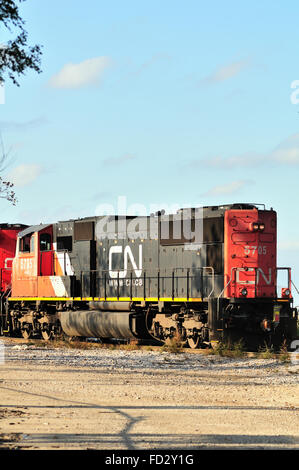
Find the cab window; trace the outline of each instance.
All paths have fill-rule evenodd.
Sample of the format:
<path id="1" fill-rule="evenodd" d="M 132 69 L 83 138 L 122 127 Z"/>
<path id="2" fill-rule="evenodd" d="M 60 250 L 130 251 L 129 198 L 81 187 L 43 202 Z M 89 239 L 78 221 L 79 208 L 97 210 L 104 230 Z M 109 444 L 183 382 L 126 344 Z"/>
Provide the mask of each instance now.
<path id="1" fill-rule="evenodd" d="M 51 249 L 51 235 L 47 233 L 44 233 L 40 235 L 40 244 L 39 242 L 40 247 L 40 251 L 50 251 Z"/>
<path id="2" fill-rule="evenodd" d="M 29 234 L 20 239 L 19 246 L 19 251 L 22 252 L 30 252 L 30 242 L 32 234 Z"/>

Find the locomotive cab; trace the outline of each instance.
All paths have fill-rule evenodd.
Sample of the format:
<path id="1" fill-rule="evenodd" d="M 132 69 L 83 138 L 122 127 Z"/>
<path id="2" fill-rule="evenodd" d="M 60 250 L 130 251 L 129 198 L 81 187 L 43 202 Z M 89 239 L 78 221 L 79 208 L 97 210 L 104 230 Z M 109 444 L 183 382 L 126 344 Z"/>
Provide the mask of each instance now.
<path id="1" fill-rule="evenodd" d="M 70 287 L 71 281 L 68 276 L 56 275 L 62 273 L 59 264 L 59 259 L 53 247 L 53 225 L 40 225 L 38 226 L 32 226 L 19 233 L 15 258 L 13 262 L 12 279 L 12 297 L 23 298 L 32 298 L 42 299 L 51 297 L 70 297 Z"/>

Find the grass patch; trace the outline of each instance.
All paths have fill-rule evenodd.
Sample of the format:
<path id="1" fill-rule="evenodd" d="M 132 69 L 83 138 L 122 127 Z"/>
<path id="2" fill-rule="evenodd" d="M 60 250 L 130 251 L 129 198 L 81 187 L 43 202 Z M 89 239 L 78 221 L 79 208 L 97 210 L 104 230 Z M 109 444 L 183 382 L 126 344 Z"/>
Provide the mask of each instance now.
<path id="1" fill-rule="evenodd" d="M 146 351 L 154 351 L 158 348 L 148 345 L 146 346 L 145 346 L 142 348 Z"/>
<path id="2" fill-rule="evenodd" d="M 281 346 L 278 352 L 274 350 L 273 346 L 272 345 L 270 346 L 266 344 L 258 350 L 257 358 L 266 359 L 276 359 L 283 363 L 288 363 L 291 361 L 289 352 L 288 351 L 288 347 L 286 341 L 284 341 Z"/>
<path id="3" fill-rule="evenodd" d="M 128 351 L 140 350 L 140 346 L 136 343 L 132 342 L 133 343 L 124 344 L 120 344 L 117 349 Z"/>
<path id="4" fill-rule="evenodd" d="M 76 349 L 85 350 L 92 349 L 96 346 L 97 347 L 102 345 L 100 344 L 101 345 L 90 343 L 85 341 L 77 340 L 70 340 L 67 339 L 63 340 L 55 340 L 50 344 L 55 348 Z"/>
<path id="5" fill-rule="evenodd" d="M 167 352 L 171 353 L 178 354 L 183 352 L 183 343 L 180 338 L 175 336 L 166 340 L 166 341 L 163 345 L 160 350 L 162 352 Z"/>
<path id="6" fill-rule="evenodd" d="M 240 358 L 244 357 L 246 353 L 244 347 L 243 341 L 241 340 L 237 342 L 219 342 L 216 346 L 215 348 L 208 350 L 209 355 L 210 354 L 217 355 L 224 357 L 236 358 Z"/>
<path id="7" fill-rule="evenodd" d="M 69 338 L 63 338 L 65 339 L 55 340 L 47 343 L 54 348 L 76 349 L 83 350 L 105 349 L 112 350 L 122 350 L 131 351 L 141 349 L 137 342 L 123 343 L 119 343 L 115 342 L 113 343 L 109 343 L 90 341 L 86 341 L 85 339 Z"/>
<path id="8" fill-rule="evenodd" d="M 276 354 L 274 350 L 272 344 L 270 347 L 266 342 L 264 346 L 260 346 L 259 348 L 257 357 L 263 359 L 272 359 L 276 358 Z"/>
<path id="9" fill-rule="evenodd" d="M 288 348 L 285 340 L 282 345 L 280 351 L 280 355 L 279 353 L 278 358 L 281 362 L 286 363 L 286 364 L 291 362 L 290 355 L 288 351 Z"/>

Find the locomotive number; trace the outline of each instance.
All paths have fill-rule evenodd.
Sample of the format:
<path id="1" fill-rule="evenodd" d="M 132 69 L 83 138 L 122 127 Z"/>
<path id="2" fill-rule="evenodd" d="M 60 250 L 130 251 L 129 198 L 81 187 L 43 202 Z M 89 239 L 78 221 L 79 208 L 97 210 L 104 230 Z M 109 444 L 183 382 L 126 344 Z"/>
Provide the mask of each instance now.
<path id="1" fill-rule="evenodd" d="M 21 258 L 20 261 L 20 268 L 24 273 L 25 274 L 29 275 L 31 271 L 33 268 L 33 262 L 32 258 Z"/>
<path id="2" fill-rule="evenodd" d="M 250 255 L 250 254 L 254 255 L 256 252 L 260 255 L 266 255 L 267 253 L 267 246 L 252 246 L 246 245 L 244 248 L 244 254 L 246 255 Z"/>

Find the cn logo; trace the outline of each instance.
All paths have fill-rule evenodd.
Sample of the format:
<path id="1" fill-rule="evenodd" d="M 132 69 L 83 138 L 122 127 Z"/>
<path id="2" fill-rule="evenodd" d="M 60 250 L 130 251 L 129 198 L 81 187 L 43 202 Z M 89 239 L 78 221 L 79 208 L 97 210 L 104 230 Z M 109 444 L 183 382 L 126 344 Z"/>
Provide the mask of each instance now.
<path id="1" fill-rule="evenodd" d="M 141 277 L 142 271 L 142 245 L 139 245 L 139 259 L 138 268 L 136 263 L 132 252 L 130 246 L 126 246 L 124 249 L 124 269 L 122 270 L 112 270 L 112 259 L 115 254 L 121 254 L 123 251 L 123 246 L 112 246 L 109 251 L 109 274 L 111 278 L 125 278 L 127 275 L 128 258 L 129 258 L 133 267 L 135 274 L 137 278 Z"/>
<path id="2" fill-rule="evenodd" d="M 257 284 L 260 284 L 260 274 L 264 280 L 266 284 L 267 285 L 271 285 L 272 281 L 272 275 L 271 268 L 269 268 L 269 275 L 267 279 L 265 272 L 260 268 L 258 268 L 257 271 Z"/>
<path id="3" fill-rule="evenodd" d="M 257 268 L 256 271 L 256 284 L 259 285 L 261 277 L 262 277 L 265 282 L 266 285 L 271 285 L 272 281 L 272 275 L 271 268 L 269 268 L 269 272 L 268 279 L 264 272 L 261 268 Z M 255 268 L 246 268 L 248 269 L 242 268 L 237 268 L 236 277 L 236 282 L 240 284 L 255 284 L 255 280 L 251 280 L 241 281 L 239 275 L 240 271 L 248 273 L 249 272 L 255 273 Z"/>

